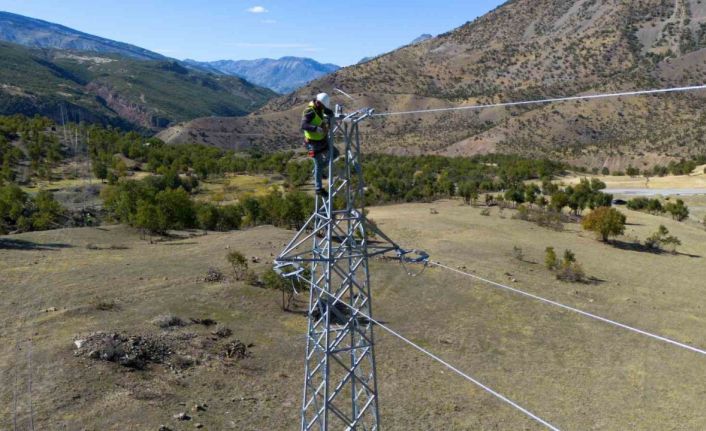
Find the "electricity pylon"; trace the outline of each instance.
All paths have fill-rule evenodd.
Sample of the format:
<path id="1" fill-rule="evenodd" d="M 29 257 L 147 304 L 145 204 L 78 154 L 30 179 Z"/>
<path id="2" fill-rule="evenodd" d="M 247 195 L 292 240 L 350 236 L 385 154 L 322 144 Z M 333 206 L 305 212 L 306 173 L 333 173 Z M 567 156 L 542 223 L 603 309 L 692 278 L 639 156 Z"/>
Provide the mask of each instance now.
<path id="1" fill-rule="evenodd" d="M 315 211 L 275 261 L 275 269 L 282 275 L 308 287 L 309 291 L 308 324 L 303 401 L 301 413 L 301 430 L 343 430 L 372 431 L 380 428 L 374 340 L 370 283 L 368 263 L 370 257 L 394 252 L 399 259 L 407 262 L 426 261 L 426 255 L 420 252 L 417 260 L 407 257 L 411 252 L 405 251 L 367 221 L 364 211 L 364 185 L 361 162 L 359 124 L 374 112 L 370 109 L 363 109 L 347 115 L 342 115 L 342 108 L 337 106 L 335 119 L 330 119 L 327 196 L 317 197 Z M 342 140 L 344 152 L 336 163 L 333 159 L 335 140 Z M 376 241 L 369 240 L 368 234 L 374 232 Z"/>

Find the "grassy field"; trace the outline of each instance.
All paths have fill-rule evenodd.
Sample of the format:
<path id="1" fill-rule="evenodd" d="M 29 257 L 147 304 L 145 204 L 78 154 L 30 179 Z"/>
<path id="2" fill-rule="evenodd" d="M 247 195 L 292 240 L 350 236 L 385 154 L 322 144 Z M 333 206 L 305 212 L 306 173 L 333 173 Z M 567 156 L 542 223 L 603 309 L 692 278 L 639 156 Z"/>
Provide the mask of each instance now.
<path id="1" fill-rule="evenodd" d="M 162 423 L 175 430 L 193 429 L 198 422 L 206 429 L 271 430 L 298 429 L 306 316 L 279 310 L 279 294 L 235 282 L 207 283 L 202 280 L 211 265 L 228 274 L 224 255 L 235 248 L 260 259 L 254 268 L 262 272 L 293 232 L 266 227 L 224 234 L 193 232 L 173 241 L 142 241 L 137 232 L 121 226 L 64 230 L 0 237 L 0 284 L 4 298 L 0 305 L 0 429 L 12 429 L 15 416 L 20 430 L 29 428 L 31 399 L 36 429 L 157 430 Z M 434 267 L 411 279 L 397 264 L 376 260 L 371 265 L 376 317 L 563 430 L 705 430 L 706 357 L 481 284 Z M 560 233 L 512 219 L 510 209 L 481 216 L 481 209 L 446 201 L 432 204 L 409 204 L 371 208 L 370 215 L 384 231 L 404 245 L 428 250 L 433 259 L 524 290 L 696 346 L 706 348 L 704 280 L 706 276 L 706 230 L 694 224 L 680 224 L 669 219 L 629 211 L 627 235 L 612 245 L 602 244 L 573 224 Z M 534 430 L 542 427 L 378 329 L 378 367 L 383 427 L 392 430 Z M 162 365 L 152 365 L 145 371 L 131 371 L 118 365 L 74 356 L 73 340 L 95 331 L 115 331 L 124 334 L 164 334 L 182 339 L 197 361 L 193 367 L 174 371 Z M 230 364 L 217 354 L 226 340 L 214 340 L 211 329 L 195 323 L 166 333 L 151 323 L 153 318 L 170 313 L 186 320 L 211 318 L 233 330 L 232 338 L 251 344 L 251 357 Z M 560 283 L 542 264 L 545 247 L 573 250 L 593 284 Z M 628 246 L 632 238 L 645 239 L 661 222 L 685 243 L 677 255 L 640 252 Z M 194 416 L 190 422 L 178 422 L 172 417 L 182 411 Z M 522 248 L 524 260 L 514 258 L 513 247 Z M 193 411 L 193 405 L 206 403 L 205 411 Z"/>
<path id="2" fill-rule="evenodd" d="M 566 184 L 578 184 L 581 178 L 597 178 L 604 182 L 609 189 L 640 189 L 644 188 L 653 189 L 685 189 L 702 188 L 706 189 L 706 165 L 697 167 L 690 175 L 669 175 L 662 177 L 651 177 L 648 179 L 643 176 L 637 176 L 589 175 L 585 174 L 579 175 L 572 175 L 559 179 L 558 182 L 562 182 Z"/>
<path id="3" fill-rule="evenodd" d="M 279 190 L 283 183 L 281 178 L 272 178 L 265 176 L 241 175 L 230 175 L 223 178 L 201 181 L 199 191 L 195 198 L 200 201 L 208 202 L 235 203 L 244 196 L 248 195 L 253 196 L 261 196 L 265 195 L 274 188 Z"/>

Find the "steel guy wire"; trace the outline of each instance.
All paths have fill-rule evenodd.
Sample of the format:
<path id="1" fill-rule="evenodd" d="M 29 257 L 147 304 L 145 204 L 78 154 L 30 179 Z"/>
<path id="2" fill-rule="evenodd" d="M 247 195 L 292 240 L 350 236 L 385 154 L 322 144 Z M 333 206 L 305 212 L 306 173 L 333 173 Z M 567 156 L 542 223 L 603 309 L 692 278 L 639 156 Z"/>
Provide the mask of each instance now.
<path id="1" fill-rule="evenodd" d="M 338 303 L 342 304 L 356 314 L 361 316 L 369 321 L 410 346 L 441 364 L 453 372 L 474 384 L 486 392 L 523 413 L 530 418 L 543 425 L 547 428 L 553 431 L 560 431 L 560 429 L 520 405 L 514 401 L 487 386 L 478 380 L 457 368 L 437 355 L 422 347 L 405 337 L 388 326 L 378 321 L 365 313 L 354 308 L 345 302 L 340 300 L 330 293 L 322 290 L 323 293 L 334 301 L 328 307 L 333 307 Z"/>
<path id="2" fill-rule="evenodd" d="M 654 339 L 660 341 L 706 356 L 706 350 L 702 349 L 683 343 L 643 330 L 606 318 L 591 313 L 527 292 L 489 280 L 485 278 L 450 267 L 439 262 L 430 261 L 429 264 L 467 276 L 498 288 L 507 290 L 536 300 L 551 305 L 573 312 L 592 319 L 598 320 L 611 325 L 649 337 Z"/>
<path id="3" fill-rule="evenodd" d="M 371 117 L 383 117 L 442 112 L 473 110 L 478 110 L 501 107 L 510 107 L 573 101 L 590 100 L 620 97 L 637 96 L 658 94 L 688 92 L 691 91 L 706 90 L 706 84 L 700 85 L 659 89 L 639 90 L 623 92 L 584 95 L 533 100 L 512 102 L 505 102 L 489 104 L 472 105 L 448 108 L 442 108 L 408 111 L 374 113 Z"/>

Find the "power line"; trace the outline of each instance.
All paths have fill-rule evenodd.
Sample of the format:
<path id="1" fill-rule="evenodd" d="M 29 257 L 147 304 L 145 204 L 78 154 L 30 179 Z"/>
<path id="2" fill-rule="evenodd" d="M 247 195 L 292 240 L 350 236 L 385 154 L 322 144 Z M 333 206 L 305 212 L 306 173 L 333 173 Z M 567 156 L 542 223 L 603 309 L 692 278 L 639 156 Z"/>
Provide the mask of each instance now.
<path id="1" fill-rule="evenodd" d="M 706 356 L 706 350 L 692 346 L 652 333 L 637 328 L 606 318 L 545 298 L 508 286 L 486 279 L 482 277 L 459 270 L 437 262 L 430 261 L 429 264 L 455 272 L 475 279 L 498 288 L 504 289 L 539 301 L 562 308 L 569 311 L 625 329 L 681 348 Z"/>
<path id="2" fill-rule="evenodd" d="M 602 99 L 620 97 L 650 95 L 657 94 L 687 92 L 701 90 L 706 90 L 706 85 L 701 85 L 660 89 L 643 90 L 623 92 L 598 94 L 555 98 L 490 104 L 464 106 L 449 108 L 442 108 L 421 110 L 377 113 L 372 115 L 372 117 L 382 117 L 445 112 L 471 110 L 479 110 L 500 107 L 509 107 L 572 101 Z"/>
<path id="3" fill-rule="evenodd" d="M 325 291 L 321 290 L 323 294 L 328 296 L 333 301 L 327 306 L 334 307 L 338 304 L 342 304 L 353 312 L 351 318 L 356 319 L 357 315 L 361 316 L 405 343 L 436 361 L 463 378 L 471 382 L 495 397 L 513 407 L 552 431 L 560 431 L 560 429 L 503 395 L 482 383 L 478 380 L 467 374 L 435 354 L 420 346 L 389 327 L 357 309 L 342 301 L 335 296 Z"/>

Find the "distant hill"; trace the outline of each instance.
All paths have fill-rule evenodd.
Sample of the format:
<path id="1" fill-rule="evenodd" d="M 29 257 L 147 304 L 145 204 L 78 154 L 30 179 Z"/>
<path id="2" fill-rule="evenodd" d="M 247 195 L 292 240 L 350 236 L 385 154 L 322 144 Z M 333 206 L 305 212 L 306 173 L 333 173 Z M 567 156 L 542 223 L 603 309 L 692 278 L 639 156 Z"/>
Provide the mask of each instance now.
<path id="1" fill-rule="evenodd" d="M 248 145 L 269 148 L 301 145 L 298 123 L 302 107 L 317 91 L 343 88 L 357 98 L 355 104 L 338 96 L 333 101 L 355 106 L 368 105 L 380 111 L 413 110 L 649 88 L 691 85 L 706 83 L 706 2 L 701 0 L 608 2 L 602 1 L 514 0 L 455 30 L 323 77 L 287 96 L 275 99 L 252 116 L 213 123 L 203 118 L 163 132 L 170 142 L 194 141 L 189 136 L 209 136 L 209 142 L 224 146 Z M 365 147 L 374 151 L 460 155 L 500 152 L 556 159 L 595 168 L 624 169 L 631 164 L 639 168 L 706 153 L 706 116 L 703 109 L 706 91 L 686 94 L 620 98 L 557 104 L 372 119 L 364 125 Z M 253 138 L 254 130 L 268 132 Z"/>
<path id="2" fill-rule="evenodd" d="M 257 109 L 276 94 L 270 90 L 259 87 L 236 77 L 209 74 L 188 69 L 173 60 L 150 61 L 134 59 L 112 54 L 101 54 L 78 51 L 30 49 L 19 45 L 0 42 L 0 115 L 20 113 L 28 115 L 41 114 L 60 120 L 63 112 L 73 121 L 87 121 L 131 127 L 159 129 L 176 122 L 212 115 L 229 116 L 244 115 Z"/>
<path id="3" fill-rule="evenodd" d="M 434 36 L 430 34 L 423 34 L 413 40 L 407 45 L 405 45 L 405 46 L 417 44 L 433 38 Z M 366 63 L 367 62 L 372 60 L 376 58 L 376 56 L 368 56 L 370 57 L 365 57 L 358 62 L 358 64 Z"/>
<path id="4" fill-rule="evenodd" d="M 312 59 L 295 57 L 284 57 L 279 59 L 239 60 L 241 61 L 224 60 L 209 62 L 200 62 L 193 60 L 184 60 L 186 64 L 208 70 L 242 78 L 257 85 L 269 88 L 281 94 L 289 93 L 316 79 L 340 69 L 337 65 L 320 63 Z"/>
<path id="5" fill-rule="evenodd" d="M 138 59 L 153 60 L 166 60 L 165 56 L 136 46 L 107 39 L 81 32 L 61 25 L 7 12 L 0 11 L 0 40 L 34 48 L 46 48 L 85 51 L 101 53 L 111 53 Z"/>
<path id="6" fill-rule="evenodd" d="M 433 38 L 434 37 L 430 34 L 422 34 L 422 35 L 418 37 L 411 42 L 411 44 L 415 44 L 420 43 Z"/>

